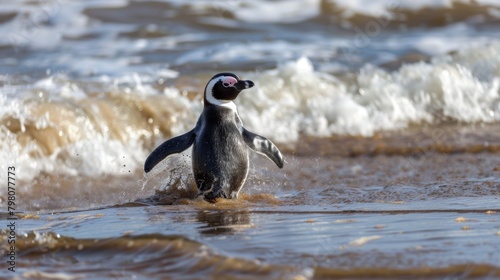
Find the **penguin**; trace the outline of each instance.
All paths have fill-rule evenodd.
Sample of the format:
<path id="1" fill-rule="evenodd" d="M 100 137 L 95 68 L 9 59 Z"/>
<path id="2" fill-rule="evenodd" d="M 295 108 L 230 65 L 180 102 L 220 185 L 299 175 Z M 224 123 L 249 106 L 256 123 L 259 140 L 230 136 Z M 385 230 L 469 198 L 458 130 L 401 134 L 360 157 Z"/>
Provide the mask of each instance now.
<path id="1" fill-rule="evenodd" d="M 268 139 L 245 129 L 239 115 L 234 101 L 241 91 L 254 87 L 254 83 L 249 80 L 240 80 L 238 76 L 232 73 L 218 73 L 208 81 L 204 91 L 204 108 L 194 128 L 185 134 L 169 139 L 155 149 L 147 158 L 144 165 L 144 169 L 146 173 L 152 170 L 155 166 L 169 155 L 182 152 L 192 146 L 192 168 L 194 177 L 199 193 L 206 201 L 214 203 L 220 198 L 234 199 L 238 197 L 239 192 L 244 184 L 249 170 L 249 150 L 262 154 L 272 161 L 281 169 L 284 165 L 284 159 L 279 149 Z"/>

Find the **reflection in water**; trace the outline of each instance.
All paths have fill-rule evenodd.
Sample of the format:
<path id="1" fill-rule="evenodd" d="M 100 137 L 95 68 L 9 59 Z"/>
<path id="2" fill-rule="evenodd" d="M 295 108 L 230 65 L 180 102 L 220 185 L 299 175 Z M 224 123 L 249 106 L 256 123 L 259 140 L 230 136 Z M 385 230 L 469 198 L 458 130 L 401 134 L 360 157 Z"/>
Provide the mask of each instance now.
<path id="1" fill-rule="evenodd" d="M 207 224 L 198 228 L 201 234 L 215 235 L 232 233 L 239 230 L 246 228 L 252 227 L 253 224 L 251 222 L 250 215 L 247 211 L 241 212 L 217 211 L 201 210 L 196 214 L 196 218 L 199 222 Z"/>

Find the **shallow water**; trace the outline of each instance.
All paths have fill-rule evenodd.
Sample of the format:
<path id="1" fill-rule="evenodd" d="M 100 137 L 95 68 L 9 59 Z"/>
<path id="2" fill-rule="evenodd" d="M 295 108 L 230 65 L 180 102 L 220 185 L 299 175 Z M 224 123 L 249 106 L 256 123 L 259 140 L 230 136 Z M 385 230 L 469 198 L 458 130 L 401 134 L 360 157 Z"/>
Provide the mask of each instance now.
<path id="1" fill-rule="evenodd" d="M 51 185 L 47 182 L 17 196 L 33 202 L 17 222 L 19 233 L 18 277 L 22 279 L 41 279 L 59 276 L 70 279 L 89 278 L 164 279 L 164 277 L 198 279 L 209 277 L 289 279 L 358 278 L 370 277 L 391 278 L 407 277 L 426 278 L 459 277 L 495 278 L 500 276 L 500 241 L 500 180 L 497 154 L 481 153 L 442 154 L 430 152 L 416 159 L 406 155 L 348 156 L 297 156 L 286 154 L 287 163 L 282 172 L 276 172 L 271 162 L 255 157 L 249 179 L 238 200 L 221 200 L 216 204 L 207 203 L 193 192 L 187 177 L 168 169 L 147 180 L 144 190 L 140 173 L 115 182 L 115 194 L 111 194 L 103 179 L 89 182 L 85 180 L 60 182 L 58 193 L 48 193 L 41 188 Z M 169 183 L 155 192 L 148 185 L 160 186 L 165 174 L 170 174 Z M 76 197 L 71 193 L 75 186 L 81 188 Z"/>
<path id="2" fill-rule="evenodd" d="M 493 1 L 313 1 L 125 1 L 0 1 L 0 79 L 0 169 L 15 168 L 16 251 L 16 273 L 10 272 L 2 258 L 1 279 L 251 279 L 408 278 L 425 279 L 500 278 L 500 28 L 500 6 Z M 286 156 L 283 170 L 261 156 L 252 155 L 250 174 L 239 199 L 207 203 L 197 196 L 191 173 L 189 152 L 167 158 L 146 176 L 141 169 L 146 157 L 158 144 L 193 127 L 202 108 L 202 91 L 208 78 L 221 71 L 232 71 L 257 85 L 236 100 L 244 126 L 273 140 Z M 0 220 L 8 223 L 8 188 L 0 188 Z M 2 227 L 0 255 L 6 256 L 10 231 Z"/>
<path id="3" fill-rule="evenodd" d="M 400 214 L 396 211 L 350 212 L 337 212 L 319 211 L 310 213 L 291 208 L 287 211 L 272 209 L 267 210 L 202 208 L 164 206 L 124 207 L 73 213 L 40 216 L 39 220 L 23 220 L 23 227 L 36 228 L 38 232 L 48 230 L 59 233 L 30 234 L 21 238 L 25 243 L 19 249 L 27 253 L 21 254 L 23 275 L 35 274 L 38 269 L 46 273 L 57 273 L 63 266 L 72 265 L 65 270 L 68 276 L 103 277 L 115 274 L 128 278 L 134 275 L 140 278 L 150 276 L 160 279 L 166 274 L 174 278 L 229 277 L 252 278 L 262 276 L 267 278 L 296 277 L 320 279 L 320 275 L 361 277 L 368 276 L 403 275 L 425 277 L 439 277 L 443 275 L 498 277 L 498 236 L 494 236 L 499 224 L 497 214 L 488 214 L 483 210 L 460 213 L 432 210 L 424 213 L 409 211 Z"/>

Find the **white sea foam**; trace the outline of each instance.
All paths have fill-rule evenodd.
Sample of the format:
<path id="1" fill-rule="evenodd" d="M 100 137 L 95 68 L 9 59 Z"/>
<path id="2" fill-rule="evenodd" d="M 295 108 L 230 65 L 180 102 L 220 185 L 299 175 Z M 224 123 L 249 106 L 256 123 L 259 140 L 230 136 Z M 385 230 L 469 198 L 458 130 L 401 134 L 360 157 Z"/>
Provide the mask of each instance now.
<path id="1" fill-rule="evenodd" d="M 294 0 L 290 1 L 247 1 L 231 8 L 230 11 L 234 13 L 237 18 L 243 21 L 250 22 L 298 22 L 315 17 L 320 14 L 320 0 Z M 227 8 L 227 5 L 219 5 L 219 8 L 223 9 Z M 226 1 L 218 1 L 221 2 L 228 2 Z"/>
<path id="2" fill-rule="evenodd" d="M 390 17 L 395 10 L 403 10 L 416 11 L 428 8 L 432 9 L 445 8 L 449 8 L 456 4 L 478 4 L 482 6 L 500 7 L 500 2 L 493 0 L 481 0 L 477 1 L 473 0 L 425 0 L 413 1 L 391 0 L 376 1 L 364 0 L 354 0 L 350 1 L 334 0 L 328 0 L 328 2 L 333 3 L 344 11 L 342 16 L 349 17 L 356 14 L 367 15 L 375 17 Z"/>
<path id="3" fill-rule="evenodd" d="M 133 25 L 100 22 L 88 15 L 85 11 L 93 9 L 99 9 L 127 7 L 130 3 L 124 0 L 103 1 L 71 1 L 65 0 L 43 1 L 33 5 L 31 1 L 7 1 L 1 5 L 0 12 L 17 14 L 13 19 L 0 24 L 0 31 L 5 35 L 0 38 L 0 45 L 12 45 L 17 49 L 26 45 L 29 49 L 52 50 L 67 44 L 74 48 L 79 48 L 66 39 L 100 35 L 107 40 L 93 40 L 78 42 L 83 47 L 73 52 L 74 56 L 91 51 L 105 50 L 110 54 L 137 51 L 141 49 L 157 48 L 161 45 L 171 47 L 179 43 L 177 36 L 189 36 L 193 34 L 172 34 L 159 41 L 139 39 L 134 42 L 117 38 L 120 33 L 135 30 Z M 195 14 L 210 14 L 196 19 L 202 22 L 216 22 L 220 26 L 238 27 L 237 22 L 283 23 L 300 22 L 320 17 L 324 3 L 318 0 L 287 0 L 275 1 L 221 0 L 215 1 L 199 0 L 195 1 L 163 0 L 176 8 L 190 9 Z M 350 1 L 328 0 L 342 11 L 341 16 L 347 18 L 356 14 L 392 18 L 394 10 L 400 10 L 417 11 L 426 8 L 439 8 L 446 9 L 458 3 L 464 3 L 471 5 L 491 6 L 489 15 L 497 15 L 500 2 L 493 0 L 437 0 L 410 1 L 390 0 L 378 1 L 358 0 Z M 235 17 L 234 21 L 223 18 L 226 13 L 231 13 Z M 166 15 L 175 11 L 165 10 Z M 156 26 L 157 22 L 149 26 Z"/>
<path id="4" fill-rule="evenodd" d="M 204 11 L 212 9 L 218 10 L 220 15 L 227 13 L 233 13 L 238 20 L 249 22 L 282 23 L 298 22 L 310 19 L 319 16 L 321 7 L 325 3 L 317 0 L 291 0 L 269 1 L 259 0 L 255 1 L 245 0 L 219 0 L 213 1 L 199 0 L 188 3 L 190 7 L 198 11 Z M 447 9 L 457 4 L 464 4 L 496 7 L 500 7 L 500 2 L 493 0 L 422 0 L 418 1 L 384 0 L 375 1 L 367 0 L 353 0 L 349 1 L 339 0 L 328 0 L 326 1 L 338 7 L 342 12 L 341 16 L 348 18 L 356 14 L 365 15 L 376 17 L 391 17 L 392 13 L 396 10 L 417 11 L 428 8 L 433 9 Z M 181 0 L 162 0 L 165 2 L 179 6 L 187 4 Z"/>
<path id="5" fill-rule="evenodd" d="M 209 48 L 196 49 L 188 52 L 178 58 L 174 63 L 178 64 L 199 63 L 205 61 L 209 61 L 215 63 L 235 63 L 245 61 L 271 60 L 277 57 L 281 60 L 293 60 L 302 56 L 310 58 L 322 59 L 334 57 L 337 53 L 338 48 L 348 46 L 347 40 L 338 38 L 330 39 L 320 38 L 317 36 L 310 36 L 309 42 L 305 42 L 290 44 L 292 43 L 280 40 L 276 40 L 271 42 L 223 43 L 215 45 Z"/>
<path id="6" fill-rule="evenodd" d="M 160 134 L 158 127 L 152 124 L 153 119 L 147 120 L 138 110 L 143 110 L 142 106 L 150 106 L 155 100 L 147 101 L 152 94 L 163 96 L 163 104 L 169 104 L 167 108 L 148 108 L 151 115 L 166 113 L 171 116 L 169 129 L 172 134 L 179 134 L 193 126 L 195 122 L 195 112 L 201 108 L 201 103 L 191 101 L 176 88 L 169 87 L 165 88 L 163 94 L 152 88 L 150 84 L 143 84 L 140 74 L 120 78 L 117 81 L 98 85 L 93 81 L 87 81 L 87 86 L 100 87 L 103 92 L 110 91 L 117 93 L 103 94 L 101 98 L 88 89 L 84 90 L 64 75 L 53 75 L 27 85 L 4 85 L 0 90 L 0 157 L 6 160 L 0 161 L 0 167 L 6 169 L 9 165 L 23 171 L 17 174 L 19 179 L 29 180 L 41 173 L 95 176 L 108 174 L 119 175 L 126 174 L 142 167 L 144 161 L 150 151 L 145 148 L 144 141 Z M 157 76 L 171 75 L 171 72 L 157 71 Z M 156 146 L 161 142 L 161 138 L 157 137 Z"/>
<path id="7" fill-rule="evenodd" d="M 357 76 L 355 83 L 341 82 L 328 75 L 314 71 L 310 61 L 306 58 L 284 64 L 275 70 L 254 74 L 253 78 L 257 84 L 255 88 L 241 94 L 237 102 L 241 107 L 240 114 L 244 122 L 253 129 L 279 141 L 295 141 L 301 133 L 322 136 L 337 134 L 347 134 L 368 136 L 379 130 L 391 130 L 404 128 L 414 123 L 435 123 L 446 120 L 468 123 L 500 121 L 500 79 L 499 75 L 500 63 L 500 44 L 495 44 L 486 47 L 465 49 L 454 55 L 445 55 L 436 57 L 429 63 L 422 62 L 406 65 L 392 73 L 373 66 L 365 66 Z"/>
<path id="8" fill-rule="evenodd" d="M 332 72 L 349 69 L 357 69 L 366 63 L 379 64 L 396 60 L 400 54 L 415 51 L 434 56 L 459 49 L 466 45 L 483 45 L 498 36 L 497 32 L 489 32 L 487 27 L 479 32 L 476 24 L 490 16 L 478 15 L 472 19 L 449 23 L 439 28 L 422 29 L 409 26 L 406 32 L 398 32 L 376 20 L 377 25 L 349 23 L 349 19 L 341 20 L 352 28 L 350 35 L 338 31 L 339 25 L 321 20 L 323 13 L 330 13 L 325 2 L 314 0 L 292 1 L 253 1 L 243 0 L 215 1 L 199 0 L 193 1 L 165 0 L 165 14 L 176 14 L 177 9 L 196 15 L 191 19 L 176 19 L 172 15 L 166 17 L 174 23 L 182 25 L 189 23 L 194 25 L 185 31 L 169 30 L 158 17 L 146 25 L 140 15 L 133 15 L 128 23 L 125 19 L 137 3 L 123 0 L 106 1 L 55 0 L 40 2 L 33 6 L 32 1 L 21 1 L 2 3 L 0 12 L 16 13 L 13 18 L 0 23 L 0 32 L 6 35 L 0 37 L 0 45 L 13 47 L 19 56 L 0 59 L 0 66 L 12 69 L 7 71 L 24 73 L 28 70 L 37 73 L 46 69 L 86 75 L 103 75 L 122 77 L 133 72 L 144 72 L 144 67 L 151 65 L 151 60 L 167 63 L 174 67 L 205 70 L 206 66 L 215 63 L 219 65 L 234 65 L 283 62 L 306 57 L 318 65 L 318 70 Z M 346 14 L 381 15 L 390 14 L 393 7 L 414 11 L 425 8 L 446 8 L 455 3 L 473 3 L 467 0 L 413 1 L 386 0 L 382 1 L 345 1 L 329 0 Z M 294 29 L 295 24 L 281 24 L 308 21 L 303 31 L 301 26 Z M 149 1 L 143 1 L 144 9 L 154 9 Z M 142 36 L 143 32 L 158 32 L 158 36 Z M 494 1 L 482 0 L 479 5 L 494 5 Z M 489 14 L 499 13 L 497 8 L 489 8 Z M 213 28 L 216 33 L 206 32 L 207 28 Z M 365 32 L 373 27 L 377 31 Z M 234 30 L 244 30 L 238 34 Z M 229 11 L 233 16 L 227 17 Z"/>
<path id="9" fill-rule="evenodd" d="M 410 124 L 426 123 L 435 124 L 444 120 L 465 123 L 500 122 L 500 43 L 485 46 L 465 48 L 451 55 L 437 55 L 429 62 L 422 62 L 405 65 L 392 73 L 378 67 L 367 65 L 356 74 L 353 81 L 340 80 L 329 74 L 317 71 L 307 57 L 291 60 L 274 69 L 256 73 L 238 73 L 241 78 L 253 80 L 257 86 L 243 92 L 236 100 L 242 120 L 248 129 L 280 142 L 297 141 L 301 134 L 328 136 L 336 134 L 369 136 L 378 131 L 407 128 Z M 171 135 L 178 135 L 192 128 L 202 108 L 201 95 L 193 99 L 183 94 L 184 88 L 167 87 L 161 92 L 151 85 L 156 77 L 176 77 L 176 72 L 157 69 L 147 74 L 133 73 L 117 78 L 104 75 L 89 81 L 74 81 L 62 74 L 55 74 L 28 84 L 2 84 L 0 99 L 0 155 L 3 159 L 0 169 L 13 164 L 21 170 L 20 178 L 29 179 L 42 172 L 82 175 L 120 174 L 140 168 L 151 149 L 145 149 L 145 141 L 155 141 L 154 146 L 164 141 L 158 126 L 167 125 Z M 27 131 L 34 133 L 35 129 L 53 129 L 57 135 L 48 134 L 47 139 L 56 143 L 50 154 L 46 154 L 38 141 L 27 141 Z M 3 124 L 9 120 L 19 122 L 19 128 Z M 40 111 L 40 107 L 47 106 L 48 112 Z M 9 77 L 2 77 L 3 82 Z"/>

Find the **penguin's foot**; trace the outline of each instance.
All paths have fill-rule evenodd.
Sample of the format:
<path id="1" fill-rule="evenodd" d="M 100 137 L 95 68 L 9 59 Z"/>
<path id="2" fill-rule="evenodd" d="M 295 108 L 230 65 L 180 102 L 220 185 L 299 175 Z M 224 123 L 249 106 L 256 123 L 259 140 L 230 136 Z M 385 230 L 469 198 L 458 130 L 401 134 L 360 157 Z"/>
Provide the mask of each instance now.
<path id="1" fill-rule="evenodd" d="M 215 191 L 217 192 L 212 191 L 211 192 L 205 193 L 204 194 L 204 200 L 205 200 L 210 203 L 216 203 L 219 198 L 226 198 L 226 196 L 224 192 L 222 191 Z"/>
<path id="2" fill-rule="evenodd" d="M 213 204 L 217 203 L 217 202 L 219 198 L 210 198 L 206 196 L 204 198 L 205 202 L 206 201 Z"/>

